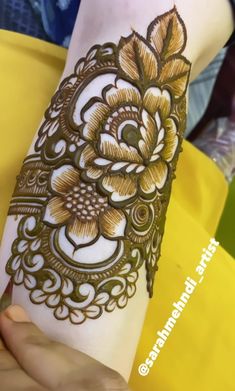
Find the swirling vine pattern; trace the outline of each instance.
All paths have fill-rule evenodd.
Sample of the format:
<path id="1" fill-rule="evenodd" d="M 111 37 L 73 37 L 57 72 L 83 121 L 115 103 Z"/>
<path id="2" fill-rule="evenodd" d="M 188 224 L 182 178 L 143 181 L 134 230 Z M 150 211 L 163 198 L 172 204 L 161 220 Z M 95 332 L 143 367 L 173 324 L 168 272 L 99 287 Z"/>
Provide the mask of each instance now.
<path id="1" fill-rule="evenodd" d="M 135 293 L 140 268 L 145 263 L 148 293 L 152 297 L 154 276 L 156 272 L 170 191 L 185 126 L 186 110 L 186 100 L 185 96 L 190 74 L 190 62 L 182 55 L 187 39 L 185 26 L 177 11 L 173 9 L 157 18 L 149 25 L 146 39 L 134 31 L 126 38 L 122 37 L 117 45 L 110 43 L 93 46 L 84 58 L 79 60 L 72 75 L 63 80 L 53 98 L 38 133 L 34 153 L 26 158 L 17 182 L 8 214 L 22 216 L 18 226 L 18 236 L 12 246 L 12 254 L 5 268 L 16 285 L 24 285 L 29 292 L 31 301 L 36 304 L 44 304 L 53 310 L 54 316 L 60 320 L 69 319 L 71 323 L 82 324 L 87 318 L 96 319 L 105 311 L 110 312 L 117 308 L 124 308 Z"/>

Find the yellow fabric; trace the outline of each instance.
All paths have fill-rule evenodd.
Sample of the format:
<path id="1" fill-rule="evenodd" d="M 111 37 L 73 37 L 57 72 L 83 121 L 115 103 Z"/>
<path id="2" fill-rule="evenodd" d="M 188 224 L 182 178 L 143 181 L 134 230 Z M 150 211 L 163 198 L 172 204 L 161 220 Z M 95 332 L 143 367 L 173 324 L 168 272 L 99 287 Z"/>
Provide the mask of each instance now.
<path id="1" fill-rule="evenodd" d="M 138 373 L 138 365 L 144 361 L 156 340 L 156 332 L 163 328 L 172 311 L 172 304 L 179 300 L 184 288 L 184 282 L 187 276 L 197 279 L 195 272 L 203 247 L 207 247 L 210 238 L 214 235 L 224 204 L 227 192 L 227 186 L 221 173 L 210 160 L 185 141 L 183 146 L 184 150 L 180 157 L 177 172 L 177 178 L 174 182 L 172 195 L 167 215 L 167 220 L 160 262 L 155 285 L 155 294 L 149 305 L 135 360 L 130 382 L 133 391 L 153 390 L 168 391 L 211 391 L 234 390 L 234 360 L 235 342 L 233 336 L 234 331 L 235 277 L 235 262 L 220 246 L 206 270 L 203 282 L 197 287 L 167 340 L 148 376 L 142 378 Z M 65 50 L 44 42 L 17 34 L 0 31 L 0 83 L 1 87 L 0 102 L 1 111 L 0 120 L 1 137 L 0 146 L 0 237 L 2 232 L 10 198 L 18 171 L 51 96 L 57 84 L 64 66 Z"/>

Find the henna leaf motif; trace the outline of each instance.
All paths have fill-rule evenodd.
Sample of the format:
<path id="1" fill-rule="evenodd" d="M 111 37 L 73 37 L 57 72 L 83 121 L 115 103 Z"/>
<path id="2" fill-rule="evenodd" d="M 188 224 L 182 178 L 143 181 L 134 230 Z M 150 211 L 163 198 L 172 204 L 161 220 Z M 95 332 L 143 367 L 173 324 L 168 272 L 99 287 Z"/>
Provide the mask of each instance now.
<path id="1" fill-rule="evenodd" d="M 184 24 L 175 7 L 169 12 L 160 16 L 153 21 L 150 25 L 148 29 L 147 36 L 148 41 L 150 42 L 160 56 L 162 60 L 168 60 L 171 56 L 182 53 L 185 47 L 186 43 L 186 32 Z"/>
<path id="2" fill-rule="evenodd" d="M 183 57 L 179 57 L 179 58 L 167 61 L 163 67 L 159 79 L 162 84 L 163 84 L 165 88 L 169 87 L 176 100 L 185 94 L 189 79 L 190 69 L 190 63 Z"/>
<path id="3" fill-rule="evenodd" d="M 153 49 L 149 46 L 147 44 L 141 36 L 140 36 L 135 32 L 126 38 L 121 38 L 119 45 L 119 53 L 118 60 L 121 68 L 127 76 L 134 80 L 140 81 L 151 80 L 156 79 L 158 75 L 158 61 Z"/>
<path id="4" fill-rule="evenodd" d="M 18 228 L 17 237 L 12 246 L 12 253 L 7 263 L 6 270 L 12 277 L 14 284 L 23 285 L 29 292 L 30 300 L 35 304 L 44 304 L 52 310 L 57 320 L 68 320 L 74 324 L 82 324 L 87 318 L 96 319 L 105 311 L 110 312 L 117 308 L 124 308 L 135 293 L 140 268 L 145 264 L 147 287 L 150 298 L 153 293 L 153 284 L 159 258 L 167 207 L 186 120 L 186 92 L 190 71 L 190 62 L 182 55 L 187 39 L 185 26 L 175 7 L 169 12 L 156 18 L 148 28 L 147 39 L 134 32 L 117 44 L 94 45 L 83 58 L 78 61 L 73 74 L 62 81 L 45 114 L 45 120 L 39 130 L 34 153 L 26 158 L 18 179 L 9 211 L 10 215 L 22 215 Z"/>

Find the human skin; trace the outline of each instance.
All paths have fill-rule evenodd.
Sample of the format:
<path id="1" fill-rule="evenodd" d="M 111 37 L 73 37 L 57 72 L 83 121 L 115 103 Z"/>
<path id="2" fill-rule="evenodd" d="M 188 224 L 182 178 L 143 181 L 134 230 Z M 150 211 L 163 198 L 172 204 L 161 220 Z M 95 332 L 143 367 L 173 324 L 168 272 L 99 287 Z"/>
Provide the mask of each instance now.
<path id="1" fill-rule="evenodd" d="M 31 302 L 27 290 L 21 285 L 13 287 L 13 302 L 20 304 L 27 309 L 33 321 L 49 336 L 84 352 L 115 369 L 128 379 L 149 299 L 149 293 L 146 288 L 146 276 L 145 265 L 143 264 L 138 270 L 138 279 L 136 283 L 136 293 L 123 308 L 116 309 L 110 313 L 103 311 L 101 316 L 96 319 L 87 319 L 84 323 L 76 325 L 70 322 L 59 321 L 53 316 L 53 312 L 45 305 L 36 305 Z M 111 4 L 108 0 L 103 0 L 95 3 L 90 0 L 82 2 L 76 23 L 64 71 L 61 80 L 73 73 L 73 69 L 79 58 L 83 57 L 94 44 L 102 44 L 108 42 L 118 43 L 121 37 L 128 37 L 134 30 L 143 37 L 146 37 L 147 28 L 156 17 L 172 9 L 173 3 L 168 1 L 163 4 L 149 0 L 144 2 L 140 1 L 133 2 L 121 0 Z M 224 44 L 230 35 L 233 27 L 231 11 L 228 1 L 216 0 L 205 3 L 201 1 L 175 2 L 178 12 L 184 23 L 187 33 L 187 42 L 182 55 L 191 65 L 191 81 L 206 66 Z M 5 264 L 10 258 L 12 251 L 12 242 L 17 236 L 17 229 L 20 220 L 13 216 L 8 217 L 1 249 L 1 287 L 3 292 L 9 278 L 5 271 Z M 37 133 L 28 154 L 34 153 L 34 146 L 38 137 Z M 185 120 L 186 110 L 180 119 L 183 124 Z M 184 92 L 186 97 L 187 89 L 187 84 Z M 8 237 L 12 237 L 12 241 L 8 241 Z M 96 97 L 97 91 L 92 92 Z M 213 13 L 213 21 L 210 19 Z M 169 198 L 169 187 L 167 195 Z"/>
<path id="2" fill-rule="evenodd" d="M 1 335 L 0 344 L 0 367 L 1 391 L 18 391 L 22 390 L 47 391 L 51 390 L 64 391 L 71 391 L 75 390 L 84 391 L 108 391 L 112 390 L 121 391 L 129 391 L 128 386 L 124 380 L 119 374 L 95 360 L 84 354 L 57 342 L 49 340 L 35 325 L 31 323 L 29 318 L 22 308 L 18 306 L 11 306 L 0 315 L 0 331 Z"/>

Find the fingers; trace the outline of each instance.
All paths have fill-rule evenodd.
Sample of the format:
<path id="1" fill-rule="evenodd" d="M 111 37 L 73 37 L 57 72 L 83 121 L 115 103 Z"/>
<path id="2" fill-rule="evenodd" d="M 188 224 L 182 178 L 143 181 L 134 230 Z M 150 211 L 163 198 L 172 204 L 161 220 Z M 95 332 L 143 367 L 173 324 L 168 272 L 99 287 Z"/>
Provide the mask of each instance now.
<path id="1" fill-rule="evenodd" d="M 0 315 L 0 331 L 5 344 L 16 360 L 16 361 L 10 365 L 19 365 L 32 378 L 38 383 L 50 390 L 65 391 L 71 391 L 79 389 L 81 391 L 104 391 L 108 390 L 123 391 L 128 391 L 127 385 L 119 374 L 85 354 L 70 348 L 60 343 L 50 341 L 30 320 L 21 307 L 17 306 L 10 306 L 4 313 Z"/>
<path id="2" fill-rule="evenodd" d="M 45 387 L 52 389 L 56 388 L 61 378 L 66 377 L 71 368 L 71 363 L 65 358 L 62 355 L 58 356 L 54 348 L 54 343 L 47 338 L 30 320 L 21 307 L 17 306 L 10 306 L 5 312 L 0 315 L 0 332 L 6 346 L 13 355 L 20 366 L 27 374 Z M 71 369 L 75 369 L 73 365 Z"/>
<path id="3" fill-rule="evenodd" d="M 1 391 L 24 391 L 28 390 L 35 391 L 46 391 L 46 389 L 37 384 L 34 380 L 29 377 L 20 367 L 16 360 L 12 355 L 6 348 L 2 340 L 0 338 L 0 383 Z"/>
<path id="4" fill-rule="evenodd" d="M 16 368 L 15 369 L 7 370 L 0 370 L 1 387 L 1 391 L 48 391 L 48 389 L 43 387 L 28 376 L 22 369 Z"/>
<path id="5" fill-rule="evenodd" d="M 1 341 L 0 356 L 0 371 L 5 370 L 10 370 L 20 368 L 20 367 L 15 359 L 5 347 L 4 347 L 2 342 Z"/>

